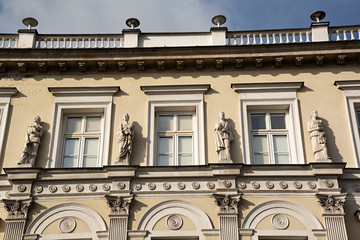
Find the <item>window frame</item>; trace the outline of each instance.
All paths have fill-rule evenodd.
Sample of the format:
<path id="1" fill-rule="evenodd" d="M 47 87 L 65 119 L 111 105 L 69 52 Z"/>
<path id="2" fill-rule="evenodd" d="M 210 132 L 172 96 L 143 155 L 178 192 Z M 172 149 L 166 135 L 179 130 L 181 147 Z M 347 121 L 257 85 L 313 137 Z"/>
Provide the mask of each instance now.
<path id="1" fill-rule="evenodd" d="M 288 113 L 289 153 L 291 156 L 289 164 L 305 164 L 300 119 L 298 101 L 296 93 L 303 86 L 303 82 L 270 82 L 268 83 L 243 83 L 231 84 L 231 87 L 239 94 L 241 130 L 241 137 L 243 149 L 242 153 L 243 155 L 243 160 L 245 164 L 254 164 L 253 161 L 251 145 L 250 123 L 248 113 L 254 111 L 287 111 Z"/>
<path id="2" fill-rule="evenodd" d="M 50 153 L 48 161 L 48 168 L 63 168 L 62 161 L 64 122 L 64 117 L 68 114 L 80 114 L 103 113 L 103 120 L 101 128 L 103 131 L 103 137 L 102 144 L 100 147 L 101 157 L 99 157 L 99 167 L 105 166 L 109 164 L 110 134 L 111 130 L 112 110 L 112 101 L 113 95 L 120 91 L 120 87 L 48 87 L 49 90 L 55 97 L 54 117 L 52 130 L 53 136 L 50 145 Z"/>
<path id="3" fill-rule="evenodd" d="M 173 162 L 171 166 L 183 166 L 179 164 L 178 154 L 179 156 L 178 141 L 179 137 L 184 137 L 191 136 L 192 138 L 192 166 L 194 163 L 194 153 L 195 149 L 194 146 L 195 140 L 194 142 L 195 137 L 197 134 L 197 130 L 195 126 L 196 120 L 196 116 L 195 112 L 183 111 L 170 112 L 164 111 L 157 111 L 156 114 L 155 128 L 156 130 L 155 153 L 158 160 L 159 156 L 159 139 L 162 137 L 171 137 L 173 140 L 172 146 L 173 148 Z M 168 131 L 160 132 L 158 128 L 159 126 L 159 116 L 162 115 L 170 115 L 174 116 L 173 131 Z M 192 130 L 190 131 L 184 131 L 178 130 L 178 116 L 180 115 L 191 115 L 192 119 L 191 118 L 192 124 Z"/>
<path id="4" fill-rule="evenodd" d="M 357 117 L 357 111 L 360 111 L 360 80 L 346 80 L 342 81 L 335 81 L 334 84 L 339 89 L 344 91 L 344 97 L 348 119 L 349 129 L 352 142 L 353 151 L 355 156 L 355 163 L 357 167 L 360 167 L 360 138 L 358 124 L 360 123 Z"/>
<path id="5" fill-rule="evenodd" d="M 156 150 L 156 113 L 169 111 L 170 108 L 172 112 L 183 111 L 193 111 L 196 117 L 195 116 L 193 147 L 193 165 L 205 165 L 205 132 L 204 127 L 205 123 L 204 112 L 204 93 L 210 88 L 210 84 L 205 84 L 201 85 L 158 85 L 142 86 L 140 87 L 143 92 L 148 95 L 148 127 L 147 156 L 147 166 L 156 166 L 157 153 Z"/>
<path id="6" fill-rule="evenodd" d="M 288 110 L 268 110 L 261 111 L 261 110 L 248 111 L 248 120 L 250 125 L 249 128 L 250 133 L 249 134 L 249 141 L 251 152 L 252 159 L 255 159 L 254 143 L 253 136 L 267 136 L 267 144 L 269 155 L 269 164 L 275 164 L 275 151 L 273 141 L 274 136 L 287 136 L 287 146 L 289 157 L 289 162 L 292 158 L 290 147 L 290 135 L 288 127 L 290 124 L 290 122 Z M 285 125 L 286 129 L 273 129 L 271 126 L 271 114 L 284 114 Z M 252 125 L 251 116 L 254 114 L 265 114 L 265 129 L 261 129 L 257 130 L 253 129 Z"/>

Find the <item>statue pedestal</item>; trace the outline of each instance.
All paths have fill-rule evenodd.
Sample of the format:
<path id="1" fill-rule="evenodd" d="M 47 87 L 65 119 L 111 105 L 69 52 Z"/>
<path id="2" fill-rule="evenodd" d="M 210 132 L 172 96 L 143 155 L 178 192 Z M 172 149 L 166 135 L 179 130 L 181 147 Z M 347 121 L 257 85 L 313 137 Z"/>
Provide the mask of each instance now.
<path id="1" fill-rule="evenodd" d="M 124 161 L 119 161 L 115 162 L 115 165 L 129 165 L 129 163 Z"/>
<path id="2" fill-rule="evenodd" d="M 26 164 L 18 164 L 17 167 L 26 168 L 32 168 L 33 167 L 32 164 L 28 163 Z"/>
<path id="3" fill-rule="evenodd" d="M 332 162 L 331 158 L 326 158 L 328 159 L 316 159 L 316 162 L 327 163 L 331 163 Z"/>
<path id="4" fill-rule="evenodd" d="M 234 162 L 232 160 L 226 159 L 222 159 L 224 160 L 219 160 L 219 163 L 224 164 L 231 164 Z"/>

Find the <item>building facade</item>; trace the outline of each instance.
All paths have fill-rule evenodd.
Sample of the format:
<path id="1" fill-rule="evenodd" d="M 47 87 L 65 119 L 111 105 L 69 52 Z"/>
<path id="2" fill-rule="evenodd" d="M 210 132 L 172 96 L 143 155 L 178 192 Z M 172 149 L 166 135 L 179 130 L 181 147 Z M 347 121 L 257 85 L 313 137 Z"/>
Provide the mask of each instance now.
<path id="1" fill-rule="evenodd" d="M 33 19 L 24 21 L 30 29 L 20 29 L 17 34 L 2 34 L 0 38 L 0 195 L 2 207 L 0 211 L 0 236 L 5 240 L 36 239 L 99 239 L 164 240 L 168 239 L 207 240 L 316 239 L 321 240 L 360 239 L 360 207 L 360 71 L 360 26 L 333 27 L 327 22 L 313 22 L 309 28 L 254 31 L 228 31 L 219 15 L 213 22 L 219 24 L 208 32 L 174 33 L 141 33 L 136 18 L 128 21 L 129 28 L 118 34 L 89 35 L 41 34 L 30 27 L 36 25 Z"/>

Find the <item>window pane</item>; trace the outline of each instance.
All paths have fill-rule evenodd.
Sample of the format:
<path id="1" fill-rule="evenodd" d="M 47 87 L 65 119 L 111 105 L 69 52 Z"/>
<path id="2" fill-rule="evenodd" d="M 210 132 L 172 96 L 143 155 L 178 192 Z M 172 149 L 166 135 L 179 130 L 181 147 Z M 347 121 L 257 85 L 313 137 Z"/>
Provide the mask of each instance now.
<path id="1" fill-rule="evenodd" d="M 173 118 L 175 118 L 171 115 L 161 115 L 159 116 L 158 129 L 160 131 L 172 131 L 173 129 Z"/>
<path id="2" fill-rule="evenodd" d="M 82 118 L 80 117 L 69 117 L 68 119 L 67 117 L 67 122 L 66 133 L 72 133 L 81 132 L 81 124 Z"/>
<path id="3" fill-rule="evenodd" d="M 255 153 L 254 156 L 254 164 L 269 164 L 269 155 L 267 154 Z"/>
<path id="4" fill-rule="evenodd" d="M 274 150 L 274 152 L 288 152 L 288 145 L 287 136 L 285 135 L 279 135 L 275 136 L 274 134 L 273 138 Z"/>
<path id="5" fill-rule="evenodd" d="M 287 153 L 275 153 L 275 163 L 278 164 L 288 164 L 290 163 L 289 154 Z"/>
<path id="6" fill-rule="evenodd" d="M 178 137 L 178 152 L 181 153 L 192 153 L 192 144 L 193 146 L 192 136 L 182 136 Z"/>
<path id="7" fill-rule="evenodd" d="M 358 111 L 356 112 L 357 116 L 357 123 L 359 129 L 360 127 L 360 111 Z"/>
<path id="8" fill-rule="evenodd" d="M 178 157 L 178 165 L 192 165 L 193 161 L 192 160 L 192 154 L 179 154 Z"/>
<path id="9" fill-rule="evenodd" d="M 265 118 L 265 114 L 251 114 L 251 123 L 252 129 L 266 129 Z"/>
<path id="10" fill-rule="evenodd" d="M 64 155 L 67 156 L 77 156 L 79 152 L 79 139 L 66 139 L 65 142 L 65 148 Z"/>
<path id="11" fill-rule="evenodd" d="M 97 116 L 98 117 L 87 117 L 86 122 L 86 132 L 100 132 L 100 127 L 101 117 Z"/>
<path id="12" fill-rule="evenodd" d="M 271 116 L 271 129 L 286 129 L 285 120 L 285 114 L 273 114 L 269 115 Z"/>
<path id="13" fill-rule="evenodd" d="M 178 130 L 190 130 L 194 129 L 192 127 L 192 115 L 179 115 L 178 118 Z"/>
<path id="14" fill-rule="evenodd" d="M 253 136 L 253 143 L 254 151 L 255 153 L 268 152 L 267 136 L 263 136 L 257 135 L 259 136 Z"/>
<path id="15" fill-rule="evenodd" d="M 77 157 L 64 157 L 63 162 L 63 167 L 65 168 L 78 167 L 77 164 Z"/>
<path id="16" fill-rule="evenodd" d="M 97 157 L 84 157 L 83 163 L 83 167 L 97 167 Z"/>
<path id="17" fill-rule="evenodd" d="M 87 155 L 93 155 L 97 156 L 98 152 L 98 145 L 99 139 L 97 138 L 87 138 L 86 140 L 85 138 L 85 143 L 84 154 Z"/>
<path id="18" fill-rule="evenodd" d="M 173 152 L 172 148 L 173 144 L 173 140 L 172 137 L 160 137 L 159 140 L 159 145 L 158 150 L 159 148 L 159 154 L 162 154 L 167 153 L 165 154 L 171 153 Z"/>
<path id="19" fill-rule="evenodd" d="M 159 155 L 158 161 L 158 165 L 161 166 L 168 166 L 172 165 L 172 155 Z"/>

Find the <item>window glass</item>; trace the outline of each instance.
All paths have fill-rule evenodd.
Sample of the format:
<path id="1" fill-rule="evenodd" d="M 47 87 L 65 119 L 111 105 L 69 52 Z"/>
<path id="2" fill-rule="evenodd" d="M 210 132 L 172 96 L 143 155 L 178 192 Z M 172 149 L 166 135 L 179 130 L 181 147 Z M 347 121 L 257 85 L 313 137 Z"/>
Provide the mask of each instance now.
<path id="1" fill-rule="evenodd" d="M 99 132 L 100 130 L 101 117 L 99 116 L 95 116 L 97 117 L 87 117 L 86 122 L 86 132 Z"/>
<path id="2" fill-rule="evenodd" d="M 179 131 L 188 130 L 192 130 L 192 115 L 178 115 L 178 129 Z"/>
<path id="3" fill-rule="evenodd" d="M 178 138 L 178 159 L 179 165 L 191 165 L 192 163 L 192 147 L 193 145 L 192 136 L 182 136 Z"/>
<path id="4" fill-rule="evenodd" d="M 66 133 L 76 133 L 81 132 L 81 126 L 82 118 L 80 117 L 69 117 L 68 119 L 67 117 L 67 122 Z"/>
<path id="5" fill-rule="evenodd" d="M 63 167 L 67 168 L 70 167 L 76 167 L 77 165 L 78 156 L 79 152 L 79 139 L 66 139 L 65 142 L 65 146 L 63 163 Z"/>
<path id="6" fill-rule="evenodd" d="M 278 136 L 273 136 L 274 153 L 275 161 L 276 164 L 286 164 L 290 163 L 288 148 L 288 140 L 286 135 L 282 135 Z"/>
<path id="7" fill-rule="evenodd" d="M 171 137 L 160 137 L 159 140 L 159 154 L 158 165 L 163 166 L 167 166 L 172 165 L 173 149 L 173 138 Z"/>
<path id="8" fill-rule="evenodd" d="M 265 116 L 265 114 L 251 114 L 251 123 L 252 129 L 256 130 L 257 129 L 266 129 Z"/>
<path id="9" fill-rule="evenodd" d="M 285 122 L 285 114 L 279 114 L 275 113 L 277 114 L 270 114 L 271 120 L 271 129 L 286 129 Z"/>
<path id="10" fill-rule="evenodd" d="M 253 136 L 254 157 L 255 158 L 254 161 L 255 164 L 268 164 L 269 162 L 269 156 L 268 145 L 267 136 L 265 135 L 256 135 L 258 136 Z"/>
<path id="11" fill-rule="evenodd" d="M 160 115 L 158 119 L 159 119 L 158 123 L 159 123 L 158 129 L 160 130 L 158 131 L 172 131 L 173 129 L 173 117 L 172 115 L 168 116 L 170 115 Z"/>

